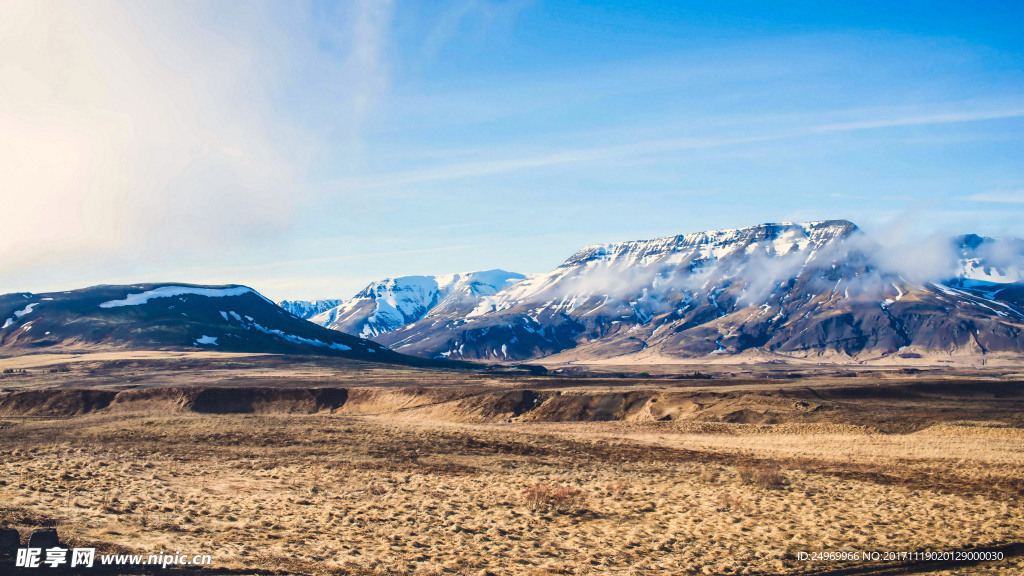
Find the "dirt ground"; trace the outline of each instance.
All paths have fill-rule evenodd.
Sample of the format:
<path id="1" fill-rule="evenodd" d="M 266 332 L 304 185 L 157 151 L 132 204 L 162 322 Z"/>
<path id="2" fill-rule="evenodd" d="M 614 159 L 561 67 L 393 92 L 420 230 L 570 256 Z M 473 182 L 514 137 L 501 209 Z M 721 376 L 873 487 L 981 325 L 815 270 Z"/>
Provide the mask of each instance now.
<path id="1" fill-rule="evenodd" d="M 96 545 L 102 551 L 211 553 L 214 569 L 256 574 L 832 574 L 1022 574 L 1024 557 L 961 565 L 929 562 L 894 565 L 886 562 L 800 560 L 800 552 L 946 552 L 1024 543 L 1024 428 L 1018 382 L 1004 377 L 997 385 L 952 379 L 882 386 L 877 376 L 778 382 L 682 382 L 574 383 L 461 375 L 455 386 L 436 376 L 434 392 L 348 388 L 346 400 L 327 407 L 296 402 L 231 405 L 248 413 L 196 413 L 200 396 L 173 405 L 130 397 L 65 417 L 0 413 L 0 524 L 23 531 L 54 524 L 67 543 Z"/>

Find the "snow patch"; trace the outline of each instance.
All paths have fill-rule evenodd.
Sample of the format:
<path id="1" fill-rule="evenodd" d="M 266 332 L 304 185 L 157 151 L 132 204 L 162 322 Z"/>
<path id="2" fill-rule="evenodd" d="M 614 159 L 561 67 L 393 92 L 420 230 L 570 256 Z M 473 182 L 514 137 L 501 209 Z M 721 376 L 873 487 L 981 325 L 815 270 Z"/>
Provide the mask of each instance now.
<path id="1" fill-rule="evenodd" d="M 19 319 L 28 314 L 32 312 L 33 308 L 39 303 L 32 303 L 27 305 L 24 309 L 14 312 L 14 316 L 6 320 L 2 328 L 7 328 L 15 323 Z"/>
<path id="2" fill-rule="evenodd" d="M 136 294 L 129 294 L 124 300 L 114 300 L 101 303 L 98 307 L 107 308 L 141 305 L 152 299 L 185 295 L 196 295 L 208 297 L 219 297 L 240 296 L 247 293 L 253 293 L 263 298 L 253 289 L 242 286 L 218 289 L 183 286 L 166 286 Z"/>

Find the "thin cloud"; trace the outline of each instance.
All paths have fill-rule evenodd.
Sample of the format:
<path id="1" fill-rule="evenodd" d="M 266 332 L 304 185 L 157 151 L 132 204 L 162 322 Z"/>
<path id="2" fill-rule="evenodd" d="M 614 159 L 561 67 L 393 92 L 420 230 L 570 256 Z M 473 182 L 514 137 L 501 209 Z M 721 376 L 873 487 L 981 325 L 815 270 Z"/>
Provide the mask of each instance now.
<path id="1" fill-rule="evenodd" d="M 972 194 L 972 195 L 957 197 L 957 200 L 973 202 L 995 203 L 1016 204 L 1024 204 L 1024 190 L 1017 190 L 1015 191 L 992 191 Z"/>
<path id="2" fill-rule="evenodd" d="M 473 21 L 479 30 L 484 32 L 498 20 L 509 20 L 526 7 L 533 4 L 533 0 L 494 3 L 486 0 L 465 0 L 454 5 L 443 12 L 428 34 L 423 42 L 421 50 L 427 58 L 432 59 L 454 38 L 462 27 L 466 26 L 468 22 Z"/>
<path id="3" fill-rule="evenodd" d="M 800 132 L 803 134 L 811 134 L 829 132 L 839 132 L 922 125 L 933 125 L 970 122 L 1024 117 L 1024 108 L 1019 109 L 949 113 L 944 113 L 911 117 L 837 123 L 818 126 L 805 129 Z"/>
<path id="4" fill-rule="evenodd" d="M 678 138 L 643 141 L 615 146 L 569 149 L 541 155 L 454 164 L 421 170 L 339 180 L 329 183 L 326 187 L 335 190 L 357 191 L 363 189 L 376 189 L 431 182 L 456 180 L 505 174 L 530 169 L 599 161 L 652 154 L 663 154 L 804 137 L 828 133 L 851 132 L 899 127 L 961 123 L 1024 117 L 1024 109 L 948 113 L 822 124 L 769 134 L 735 138 Z"/>
<path id="5" fill-rule="evenodd" d="M 373 105 L 387 89 L 388 81 L 386 61 L 384 55 L 388 40 L 388 32 L 393 14 L 393 2 L 389 0 L 359 0 L 354 5 L 354 23 L 350 31 L 353 37 L 352 49 L 345 66 L 346 77 L 356 81 L 353 111 L 359 123 Z"/>

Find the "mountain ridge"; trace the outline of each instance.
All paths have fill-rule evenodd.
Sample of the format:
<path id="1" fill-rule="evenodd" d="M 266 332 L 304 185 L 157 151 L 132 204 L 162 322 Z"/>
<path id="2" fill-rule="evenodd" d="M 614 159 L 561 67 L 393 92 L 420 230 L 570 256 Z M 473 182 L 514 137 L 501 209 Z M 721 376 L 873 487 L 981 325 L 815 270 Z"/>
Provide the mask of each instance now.
<path id="1" fill-rule="evenodd" d="M 548 273 L 525 275 L 499 269 L 431 276 L 403 276 L 374 281 L 350 299 L 271 302 L 253 289 L 239 285 L 210 286 L 174 283 L 103 286 L 46 294 L 14 293 L 0 296 L 0 354 L 87 347 L 212 350 L 335 355 L 400 359 L 404 353 L 418 358 L 499 362 L 544 361 L 548 362 L 803 361 L 871 362 L 881 360 L 1020 359 L 1024 352 L 1024 240 L 992 238 L 969 234 L 914 244 L 879 244 L 846 219 L 801 223 L 779 223 L 584 246 Z"/>

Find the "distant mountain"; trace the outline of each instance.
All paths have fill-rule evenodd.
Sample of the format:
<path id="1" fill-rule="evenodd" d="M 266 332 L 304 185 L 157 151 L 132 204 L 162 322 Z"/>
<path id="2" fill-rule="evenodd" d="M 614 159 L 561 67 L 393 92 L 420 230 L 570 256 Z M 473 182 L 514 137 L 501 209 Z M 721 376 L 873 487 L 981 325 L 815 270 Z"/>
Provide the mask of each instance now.
<path id="1" fill-rule="evenodd" d="M 410 323 L 419 321 L 428 315 L 450 315 L 461 316 L 473 310 L 495 294 L 524 279 L 525 275 L 499 270 L 484 271 L 433 276 L 409 276 L 385 279 L 372 283 L 353 297 L 332 308 L 310 318 L 311 322 L 336 330 L 366 338 L 376 337 Z"/>
<path id="2" fill-rule="evenodd" d="M 0 296 L 0 354 L 21 353 L 32 350 L 110 348 L 145 349 L 205 349 L 218 351 L 323 354 L 386 361 L 402 358 L 382 345 L 318 326 L 295 317 L 251 289 L 243 286 L 201 286 L 181 284 L 145 284 L 128 286 L 100 286 L 72 291 L 41 294 L 19 293 Z"/>
<path id="3" fill-rule="evenodd" d="M 344 301 L 340 299 L 321 299 L 319 300 L 284 300 L 276 303 L 282 308 L 296 317 L 304 319 L 309 319 L 330 309 L 339 306 Z"/>
<path id="4" fill-rule="evenodd" d="M 655 361 L 676 358 L 706 358 L 741 354 L 767 358 L 875 359 L 889 356 L 1020 355 L 1024 349 L 1020 241 L 1002 241 L 972 236 L 956 238 L 953 244 L 906 254 L 874 244 L 851 222 L 838 220 L 796 224 L 771 224 L 585 247 L 553 271 L 518 281 L 503 289 L 449 308 L 424 304 L 434 300 L 431 283 L 376 283 L 342 307 L 361 319 L 352 323 L 339 313 L 326 325 L 367 336 L 403 353 L 431 357 L 496 360 L 528 360 L 571 351 L 571 358 Z M 927 273 L 902 273 L 928 266 Z"/>

